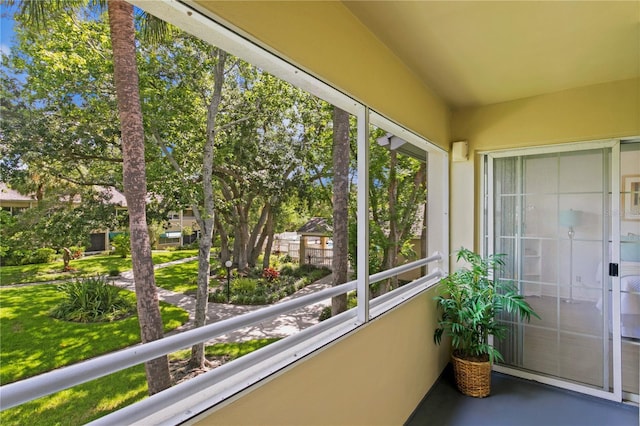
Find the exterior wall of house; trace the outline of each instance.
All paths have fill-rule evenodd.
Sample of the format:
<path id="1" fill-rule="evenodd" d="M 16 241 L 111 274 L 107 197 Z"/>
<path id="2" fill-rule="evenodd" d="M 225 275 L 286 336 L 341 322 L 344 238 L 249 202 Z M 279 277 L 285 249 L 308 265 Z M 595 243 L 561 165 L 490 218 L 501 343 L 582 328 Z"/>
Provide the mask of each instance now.
<path id="1" fill-rule="evenodd" d="M 432 288 L 352 333 L 303 360 L 256 387 L 250 388 L 220 407 L 215 408 L 200 420 L 199 425 L 245 425 L 250 424 L 273 425 L 296 425 L 307 424 L 330 425 L 380 425 L 403 424 L 438 377 L 449 360 L 449 344 L 445 341 L 440 347 L 433 344 L 433 331 L 436 325 L 436 311 L 433 299 L 436 290 Z"/>
<path id="2" fill-rule="evenodd" d="M 195 240 L 199 228 L 192 209 L 187 209 L 177 212 L 170 212 L 167 226 L 162 233 L 158 244 L 158 248 L 163 248 L 180 246 L 188 244 Z M 191 229 L 193 233 L 185 234 L 184 232 L 187 228 Z M 177 239 L 173 235 L 180 235 Z M 167 238 L 166 235 L 171 235 L 171 238 Z"/>
<path id="3" fill-rule="evenodd" d="M 9 200 L 0 200 L 0 207 L 1 209 L 9 212 L 13 215 L 18 214 L 24 210 L 28 209 L 36 205 L 35 201 L 10 200 Z"/>
<path id="4" fill-rule="evenodd" d="M 472 223 L 468 213 L 460 224 L 467 229 L 451 237 L 451 247 L 456 248 L 473 240 L 477 249 L 479 244 L 477 233 L 479 222 L 480 168 L 478 152 L 532 146 L 537 146 L 624 137 L 640 136 L 640 78 L 585 87 L 524 99 L 487 106 L 456 111 L 452 117 L 452 140 L 466 140 L 469 144 L 469 161 L 451 169 L 452 194 L 451 212 L 474 212 Z M 459 221 L 452 216 L 453 223 L 459 226 Z M 464 180 L 466 184 L 454 184 Z"/>
<path id="5" fill-rule="evenodd" d="M 37 200 L 29 196 L 25 196 L 14 190 L 9 188 L 4 183 L 0 182 L 0 209 L 4 210 L 13 215 L 19 214 L 23 211 L 37 205 Z"/>
<path id="6" fill-rule="evenodd" d="M 412 130 L 446 150 L 449 145 L 449 110 L 445 103 L 411 73 L 403 63 L 362 25 L 341 2 L 300 2 L 280 1 L 258 2 L 227 2 L 196 0 L 196 2 L 226 21 L 229 26 L 236 28 L 238 32 L 273 48 L 287 59 L 307 70 L 313 70 L 312 74 L 349 94 L 382 114 Z"/>

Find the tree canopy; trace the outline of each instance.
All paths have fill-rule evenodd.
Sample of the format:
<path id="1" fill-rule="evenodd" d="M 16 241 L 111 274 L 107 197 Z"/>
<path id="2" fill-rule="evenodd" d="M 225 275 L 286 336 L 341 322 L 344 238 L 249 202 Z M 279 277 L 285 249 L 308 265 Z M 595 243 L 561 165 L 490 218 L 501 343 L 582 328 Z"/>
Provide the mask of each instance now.
<path id="1" fill-rule="evenodd" d="M 331 218 L 333 194 L 332 137 L 333 133 L 332 106 L 242 60 L 228 56 L 224 71 L 224 82 L 213 136 L 212 185 L 215 210 L 215 231 L 220 250 L 242 268 L 255 266 L 261 249 L 273 233 L 296 228 L 313 215 Z M 17 43 L 10 54 L 2 59 L 1 162 L 3 179 L 27 192 L 35 192 L 40 181 L 47 192 L 47 186 L 88 187 L 98 184 L 122 189 L 122 150 L 116 116 L 115 92 L 108 27 L 95 10 L 81 15 L 62 14 L 43 32 L 17 26 Z M 171 210 L 204 206 L 203 153 L 207 138 L 208 111 L 215 84 L 216 47 L 175 29 L 170 36 L 152 43 L 139 39 L 137 52 L 145 135 L 146 175 L 154 206 L 147 206 L 160 219 Z M 384 132 L 374 128 L 371 133 L 370 197 L 371 201 L 371 272 L 393 267 L 399 256 L 410 257 L 410 241 L 420 221 L 419 210 L 426 196 L 425 163 L 378 146 L 374 140 Z M 355 125 L 350 123 L 351 159 L 349 164 L 350 224 L 355 225 L 355 193 L 358 187 L 355 166 Z M 355 246 L 355 232 L 350 232 L 352 254 Z"/>

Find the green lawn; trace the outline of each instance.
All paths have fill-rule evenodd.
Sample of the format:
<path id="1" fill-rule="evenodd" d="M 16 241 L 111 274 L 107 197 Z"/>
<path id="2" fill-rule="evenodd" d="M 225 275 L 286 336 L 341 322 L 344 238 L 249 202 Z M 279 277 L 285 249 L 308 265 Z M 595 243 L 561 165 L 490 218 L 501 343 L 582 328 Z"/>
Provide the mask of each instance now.
<path id="1" fill-rule="evenodd" d="M 205 347 L 205 354 L 208 359 L 223 357 L 229 361 L 240 357 L 281 339 L 277 338 L 266 338 L 264 339 L 259 339 L 242 342 L 220 343 Z M 182 350 L 171 355 L 170 359 L 184 359 L 188 358 L 190 354 L 190 350 Z"/>
<path id="2" fill-rule="evenodd" d="M 170 266 L 156 270 L 155 273 L 156 285 L 159 287 L 176 292 L 187 294 L 196 294 L 197 286 L 198 262 L 196 259 L 195 261 L 187 262 Z"/>
<path id="3" fill-rule="evenodd" d="M 38 284 L 19 287 L 0 287 L 0 384 L 4 385 L 138 343 L 140 339 L 137 316 L 132 316 L 112 323 L 86 324 L 73 323 L 57 320 L 49 316 L 49 312 L 64 297 L 54 284 Z M 139 365 L 108 376 L 47 396 L 0 413 L 0 425 L 38 424 L 43 425 L 78 425 L 86 423 L 145 398 L 147 394 L 147 384 L 143 365 Z M 197 260 L 156 270 L 157 285 L 179 292 L 188 293 L 196 290 Z M 55 272 L 63 266 L 59 264 L 0 267 L 1 284 L 23 283 L 72 276 Z M 82 275 L 106 274 L 110 269 L 118 268 L 122 271 L 131 269 L 131 260 L 113 256 L 98 255 L 72 261 L 71 265 Z M 208 359 L 221 359 L 226 362 L 271 343 L 278 339 L 262 339 L 247 342 L 218 344 L 205 348 Z M 161 309 L 166 332 L 188 321 L 188 314 L 179 308 L 161 302 Z M 154 263 L 158 264 L 178 259 L 197 255 L 196 250 L 188 251 L 154 252 Z M 172 362 L 187 359 L 190 353 L 188 349 L 169 355 Z M 135 302 L 135 294 L 126 291 L 128 297 Z"/>
<path id="4" fill-rule="evenodd" d="M 197 289 L 198 260 L 197 260 L 169 266 L 155 271 L 156 286 L 176 292 L 193 295 L 194 297 Z M 212 270 L 216 266 L 219 261 L 215 258 L 210 259 Z M 210 282 L 210 286 L 216 285 L 216 280 L 212 278 Z M 193 255 L 198 256 L 197 253 Z"/>
<path id="5" fill-rule="evenodd" d="M 5 384 L 126 347 L 140 341 L 137 315 L 110 323 L 81 324 L 55 320 L 47 314 L 64 296 L 51 283 L 32 286 L 0 289 L 0 384 Z M 145 397 L 147 393 L 144 369 L 142 365 L 37 400 L 12 409 L 3 411 L 0 415 L 0 425 L 36 424 L 41 425 L 82 424 Z M 188 313 L 180 308 L 162 303 L 161 308 L 165 331 L 172 330 L 188 320 Z M 126 291 L 128 297 L 135 303 L 135 294 Z"/>
<path id="6" fill-rule="evenodd" d="M 61 261 L 47 264 L 22 265 L 18 266 L 4 266 L 0 267 L 0 286 L 23 283 L 38 282 L 63 279 L 100 274 L 107 274 L 112 270 L 117 269 L 122 272 L 132 269 L 130 256 L 126 258 L 122 258 L 114 255 L 94 255 L 71 261 L 70 266 L 77 271 L 69 273 L 62 273 L 63 264 Z M 188 257 L 197 256 L 197 250 L 181 250 L 177 251 L 154 251 L 152 254 L 154 264 L 159 264 Z"/>
<path id="7" fill-rule="evenodd" d="M 0 289 L 0 361 L 0 384 L 5 384 L 41 373 L 134 344 L 140 341 L 139 328 L 137 316 L 133 316 L 110 323 L 74 323 L 54 319 L 48 315 L 49 311 L 62 300 L 63 294 L 52 284 L 42 284 L 31 286 Z M 162 302 L 161 307 L 165 331 L 172 330 L 188 320 L 188 313 L 180 308 Z M 135 294 L 124 290 L 131 301 L 135 304 Z"/>
<path id="8" fill-rule="evenodd" d="M 54 284 L 40 284 L 31 286 L 0 289 L 0 384 L 6 384 L 135 344 L 140 341 L 137 315 L 111 323 L 85 324 L 67 322 L 54 319 L 47 314 L 64 297 Z M 43 425 L 78 425 L 86 423 L 145 398 L 147 394 L 146 376 L 142 364 L 105 377 L 47 396 L 0 413 L 0 422 L 3 426 L 32 424 Z M 221 357 L 226 361 L 236 358 L 268 344 L 278 339 L 264 339 L 255 341 L 214 345 L 206 348 L 206 353 L 209 358 Z M 166 332 L 188 321 L 188 314 L 179 308 L 161 302 L 161 309 Z M 183 359 L 189 357 L 189 349 L 170 355 L 171 359 Z M 133 302 L 136 296 L 132 293 L 123 290 Z"/>

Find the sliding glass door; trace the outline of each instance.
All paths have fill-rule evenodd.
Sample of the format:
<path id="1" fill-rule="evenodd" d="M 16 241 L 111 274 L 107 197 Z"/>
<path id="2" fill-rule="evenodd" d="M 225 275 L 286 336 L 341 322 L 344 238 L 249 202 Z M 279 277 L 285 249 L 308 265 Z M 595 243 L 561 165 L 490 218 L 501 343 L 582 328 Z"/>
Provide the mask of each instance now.
<path id="1" fill-rule="evenodd" d="M 619 183 L 619 144 L 615 142 L 573 145 L 564 149 L 555 146 L 552 151 L 534 150 L 488 155 L 486 165 L 485 243 L 488 253 L 506 253 L 507 266 L 495 279 L 513 281 L 541 318 L 526 323 L 505 315 L 501 320 L 511 329 L 508 338 L 495 344 L 504 356 L 504 363 L 498 367 L 516 371 L 525 377 L 534 376 L 538 380 L 612 399 L 620 399 L 620 277 L 609 277 L 610 264 L 617 264 L 620 233 L 619 215 L 611 213 L 620 200 Z"/>
<path id="2" fill-rule="evenodd" d="M 620 286 L 621 354 L 622 390 L 624 399 L 634 400 L 638 404 L 640 391 L 640 243 L 640 140 L 621 144 L 620 153 L 620 188 L 622 201 L 621 206 L 619 265 Z"/>

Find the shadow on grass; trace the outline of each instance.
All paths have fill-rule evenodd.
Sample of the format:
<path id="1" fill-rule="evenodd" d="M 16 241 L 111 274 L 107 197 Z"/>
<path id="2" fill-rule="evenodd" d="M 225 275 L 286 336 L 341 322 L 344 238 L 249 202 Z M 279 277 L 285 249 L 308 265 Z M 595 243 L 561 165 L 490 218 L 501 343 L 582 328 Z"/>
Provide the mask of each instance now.
<path id="1" fill-rule="evenodd" d="M 140 342 L 139 324 L 137 314 L 114 322 L 98 323 L 77 323 L 58 320 L 49 316 L 50 310 L 64 298 L 54 285 L 41 285 L 1 289 L 2 307 L 0 311 L 0 333 L 2 337 L 0 356 L 3 361 L 0 365 L 0 383 L 5 384 L 117 350 Z M 187 312 L 177 307 L 162 303 L 161 310 L 166 332 L 188 322 L 189 316 Z M 129 291 L 126 296 L 130 298 L 135 306 L 135 295 Z"/>
<path id="2" fill-rule="evenodd" d="M 81 425 L 139 401 L 147 397 L 147 387 L 144 367 L 140 365 L 116 373 L 30 402 L 4 411 L 0 415 L 0 423 L 4 426 L 19 426 L 28 424 L 41 426 L 56 425 Z"/>

